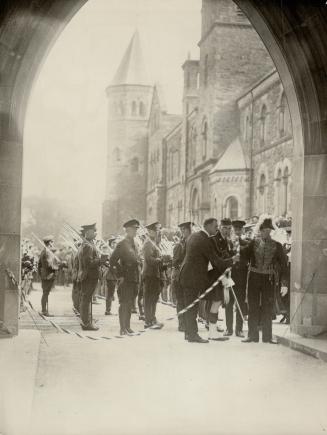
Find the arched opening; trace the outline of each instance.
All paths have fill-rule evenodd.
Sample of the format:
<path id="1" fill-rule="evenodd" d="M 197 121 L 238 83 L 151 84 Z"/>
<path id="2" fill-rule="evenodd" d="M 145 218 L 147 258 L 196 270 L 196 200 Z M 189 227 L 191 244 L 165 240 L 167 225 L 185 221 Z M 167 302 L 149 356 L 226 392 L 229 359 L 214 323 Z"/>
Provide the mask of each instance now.
<path id="1" fill-rule="evenodd" d="M 195 187 L 192 191 L 190 204 L 191 202 L 190 219 L 191 221 L 197 224 L 201 224 L 200 219 L 200 200 L 198 191 Z"/>
<path id="2" fill-rule="evenodd" d="M 232 220 L 236 220 L 239 216 L 239 203 L 238 199 L 234 196 L 231 196 L 227 198 L 224 205 L 224 217 L 229 218 Z"/>

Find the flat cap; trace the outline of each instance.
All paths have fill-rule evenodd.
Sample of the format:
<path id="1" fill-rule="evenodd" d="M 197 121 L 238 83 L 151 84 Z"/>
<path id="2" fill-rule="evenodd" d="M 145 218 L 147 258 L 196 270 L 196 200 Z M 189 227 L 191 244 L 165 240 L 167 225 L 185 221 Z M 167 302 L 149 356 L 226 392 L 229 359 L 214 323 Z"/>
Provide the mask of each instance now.
<path id="1" fill-rule="evenodd" d="M 232 222 L 230 218 L 225 218 L 221 219 L 221 220 L 220 224 L 224 226 L 231 226 L 232 224 Z"/>
<path id="2" fill-rule="evenodd" d="M 183 228 L 191 228 L 194 224 L 193 222 L 189 221 L 181 223 L 177 226 L 182 229 Z"/>
<path id="3" fill-rule="evenodd" d="M 161 224 L 158 222 L 154 222 L 145 226 L 146 228 L 146 229 L 150 230 L 154 230 L 155 231 L 160 229 L 161 228 Z"/>
<path id="4" fill-rule="evenodd" d="M 140 224 L 140 222 L 136 219 L 131 219 L 129 220 L 123 224 L 123 227 L 126 228 L 135 227 L 139 228 Z"/>
<path id="5" fill-rule="evenodd" d="M 243 228 L 246 224 L 246 222 L 242 220 L 233 220 L 232 222 L 232 226 L 236 228 Z"/>

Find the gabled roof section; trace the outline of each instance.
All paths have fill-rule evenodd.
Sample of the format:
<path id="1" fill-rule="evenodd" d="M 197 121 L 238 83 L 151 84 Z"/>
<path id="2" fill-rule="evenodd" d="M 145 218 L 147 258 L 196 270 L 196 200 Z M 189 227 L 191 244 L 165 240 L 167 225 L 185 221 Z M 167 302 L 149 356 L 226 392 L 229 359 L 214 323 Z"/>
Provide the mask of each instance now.
<path id="1" fill-rule="evenodd" d="M 144 62 L 143 55 L 140 42 L 139 33 L 136 29 L 131 40 L 119 66 L 112 82 L 111 83 L 112 86 L 119 85 L 149 85 L 149 81 L 146 70 Z"/>
<path id="2" fill-rule="evenodd" d="M 243 170 L 248 168 L 242 145 L 238 137 L 227 147 L 227 148 L 211 172 L 221 171 L 236 170 Z"/>

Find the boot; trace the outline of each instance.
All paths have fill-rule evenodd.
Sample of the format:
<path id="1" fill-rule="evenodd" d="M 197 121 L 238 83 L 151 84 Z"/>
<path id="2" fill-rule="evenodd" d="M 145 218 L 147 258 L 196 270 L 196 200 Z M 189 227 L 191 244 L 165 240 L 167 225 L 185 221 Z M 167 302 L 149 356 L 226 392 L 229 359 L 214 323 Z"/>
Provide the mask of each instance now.
<path id="1" fill-rule="evenodd" d="M 131 314 L 132 314 L 130 307 L 126 307 L 126 315 L 125 319 L 126 319 L 125 323 L 126 327 L 125 330 L 126 330 L 128 334 L 135 334 L 133 330 L 130 327 Z"/>

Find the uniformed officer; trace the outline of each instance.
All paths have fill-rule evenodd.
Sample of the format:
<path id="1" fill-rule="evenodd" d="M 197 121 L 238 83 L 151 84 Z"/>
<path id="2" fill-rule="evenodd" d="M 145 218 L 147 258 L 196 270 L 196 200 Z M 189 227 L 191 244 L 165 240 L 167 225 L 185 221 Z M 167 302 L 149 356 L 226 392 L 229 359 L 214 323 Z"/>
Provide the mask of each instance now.
<path id="1" fill-rule="evenodd" d="M 82 226 L 85 235 L 79 252 L 79 265 L 78 278 L 81 284 L 81 291 L 80 314 L 82 323 L 81 325 L 83 330 L 98 330 L 99 328 L 94 325 L 92 317 L 92 297 L 96 289 L 99 277 L 100 259 L 99 252 L 95 245 L 96 231 L 96 224 L 86 225 Z"/>
<path id="2" fill-rule="evenodd" d="M 242 341 L 246 343 L 259 342 L 259 314 L 261 305 L 262 337 L 262 342 L 276 344 L 277 342 L 272 339 L 272 315 L 275 287 L 280 279 L 282 286 L 282 290 L 287 288 L 287 260 L 282 245 L 271 238 L 271 232 L 274 228 L 271 218 L 266 218 L 258 223 L 260 235 L 250 242 L 248 246 L 243 248 L 240 253 L 242 258 L 246 261 L 250 263 L 250 268 L 248 286 L 248 304 L 249 308 L 248 319 L 248 338 Z M 281 276 L 277 276 L 277 269 L 279 270 Z"/>
<path id="3" fill-rule="evenodd" d="M 156 320 L 156 306 L 163 287 L 164 280 L 163 271 L 163 258 L 159 247 L 161 226 L 159 222 L 155 222 L 146 226 L 148 233 L 148 237 L 144 243 L 142 250 L 143 256 L 143 269 L 142 274 L 143 280 L 144 296 L 145 328 L 146 328 L 156 325 L 157 328 L 161 328 L 164 325 Z"/>
<path id="4" fill-rule="evenodd" d="M 80 282 L 78 278 L 79 264 L 79 253 L 81 245 L 81 243 L 76 240 L 74 240 L 77 251 L 73 254 L 72 265 L 72 292 L 73 310 L 78 317 L 80 314 L 80 303 L 81 295 L 80 291 L 81 287 Z M 80 235 L 84 237 L 84 233 L 80 233 L 82 234 Z"/>
<path id="5" fill-rule="evenodd" d="M 38 266 L 38 269 L 41 279 L 42 290 L 43 292 L 41 300 L 42 314 L 49 317 L 48 300 L 49 294 L 54 285 L 56 277 L 56 273 L 59 267 L 59 262 L 54 253 L 54 238 L 52 235 L 44 237 L 43 241 L 45 246 L 40 255 Z"/>
<path id="6" fill-rule="evenodd" d="M 182 235 L 180 241 L 175 245 L 173 250 L 172 269 L 172 279 L 171 283 L 174 296 L 175 295 L 177 303 L 176 305 L 177 313 L 185 308 L 184 298 L 183 291 L 179 282 L 179 278 L 180 270 L 182 264 L 186 253 L 186 244 L 187 240 L 192 232 L 193 222 L 184 222 L 178 225 L 181 231 Z M 185 328 L 184 315 L 178 317 L 179 328 L 178 326 L 179 331 L 185 332 Z"/>
<path id="7" fill-rule="evenodd" d="M 109 264 L 109 267 L 106 268 L 104 276 L 105 280 L 106 294 L 106 306 L 105 315 L 111 315 L 111 308 L 112 302 L 114 299 L 114 293 L 116 288 L 117 282 L 116 269 Z M 111 251 L 110 255 L 111 255 L 116 245 L 116 238 L 115 236 L 111 236 L 108 240 L 108 244 Z"/>
<path id="8" fill-rule="evenodd" d="M 135 240 L 138 229 L 140 225 L 139 221 L 135 219 L 132 219 L 123 224 L 124 229 L 125 227 L 126 234 L 125 238 L 118 243 L 113 252 L 109 260 L 110 266 L 116 269 L 118 281 L 118 288 L 117 290 L 119 302 L 120 335 L 127 335 L 135 333 L 130 326 L 131 313 L 135 297 L 137 293 L 140 280 L 140 274 L 139 267 L 141 259 Z"/>
<path id="9" fill-rule="evenodd" d="M 233 333 L 234 314 L 234 308 L 236 304 L 236 322 L 235 335 L 239 337 L 244 337 L 243 330 L 243 323 L 242 316 L 246 314 L 246 289 L 248 269 L 248 263 L 240 258 L 240 261 L 234 264 L 232 268 L 232 278 L 235 283 L 234 290 L 237 301 L 242 312 L 241 314 L 232 293 L 231 292 L 229 302 L 225 308 L 227 332 L 229 333 Z M 246 222 L 242 220 L 234 220 L 232 223 L 234 234 L 233 242 L 234 248 L 234 252 L 238 252 L 242 249 L 250 243 L 243 238 L 244 232 L 243 228 Z"/>

